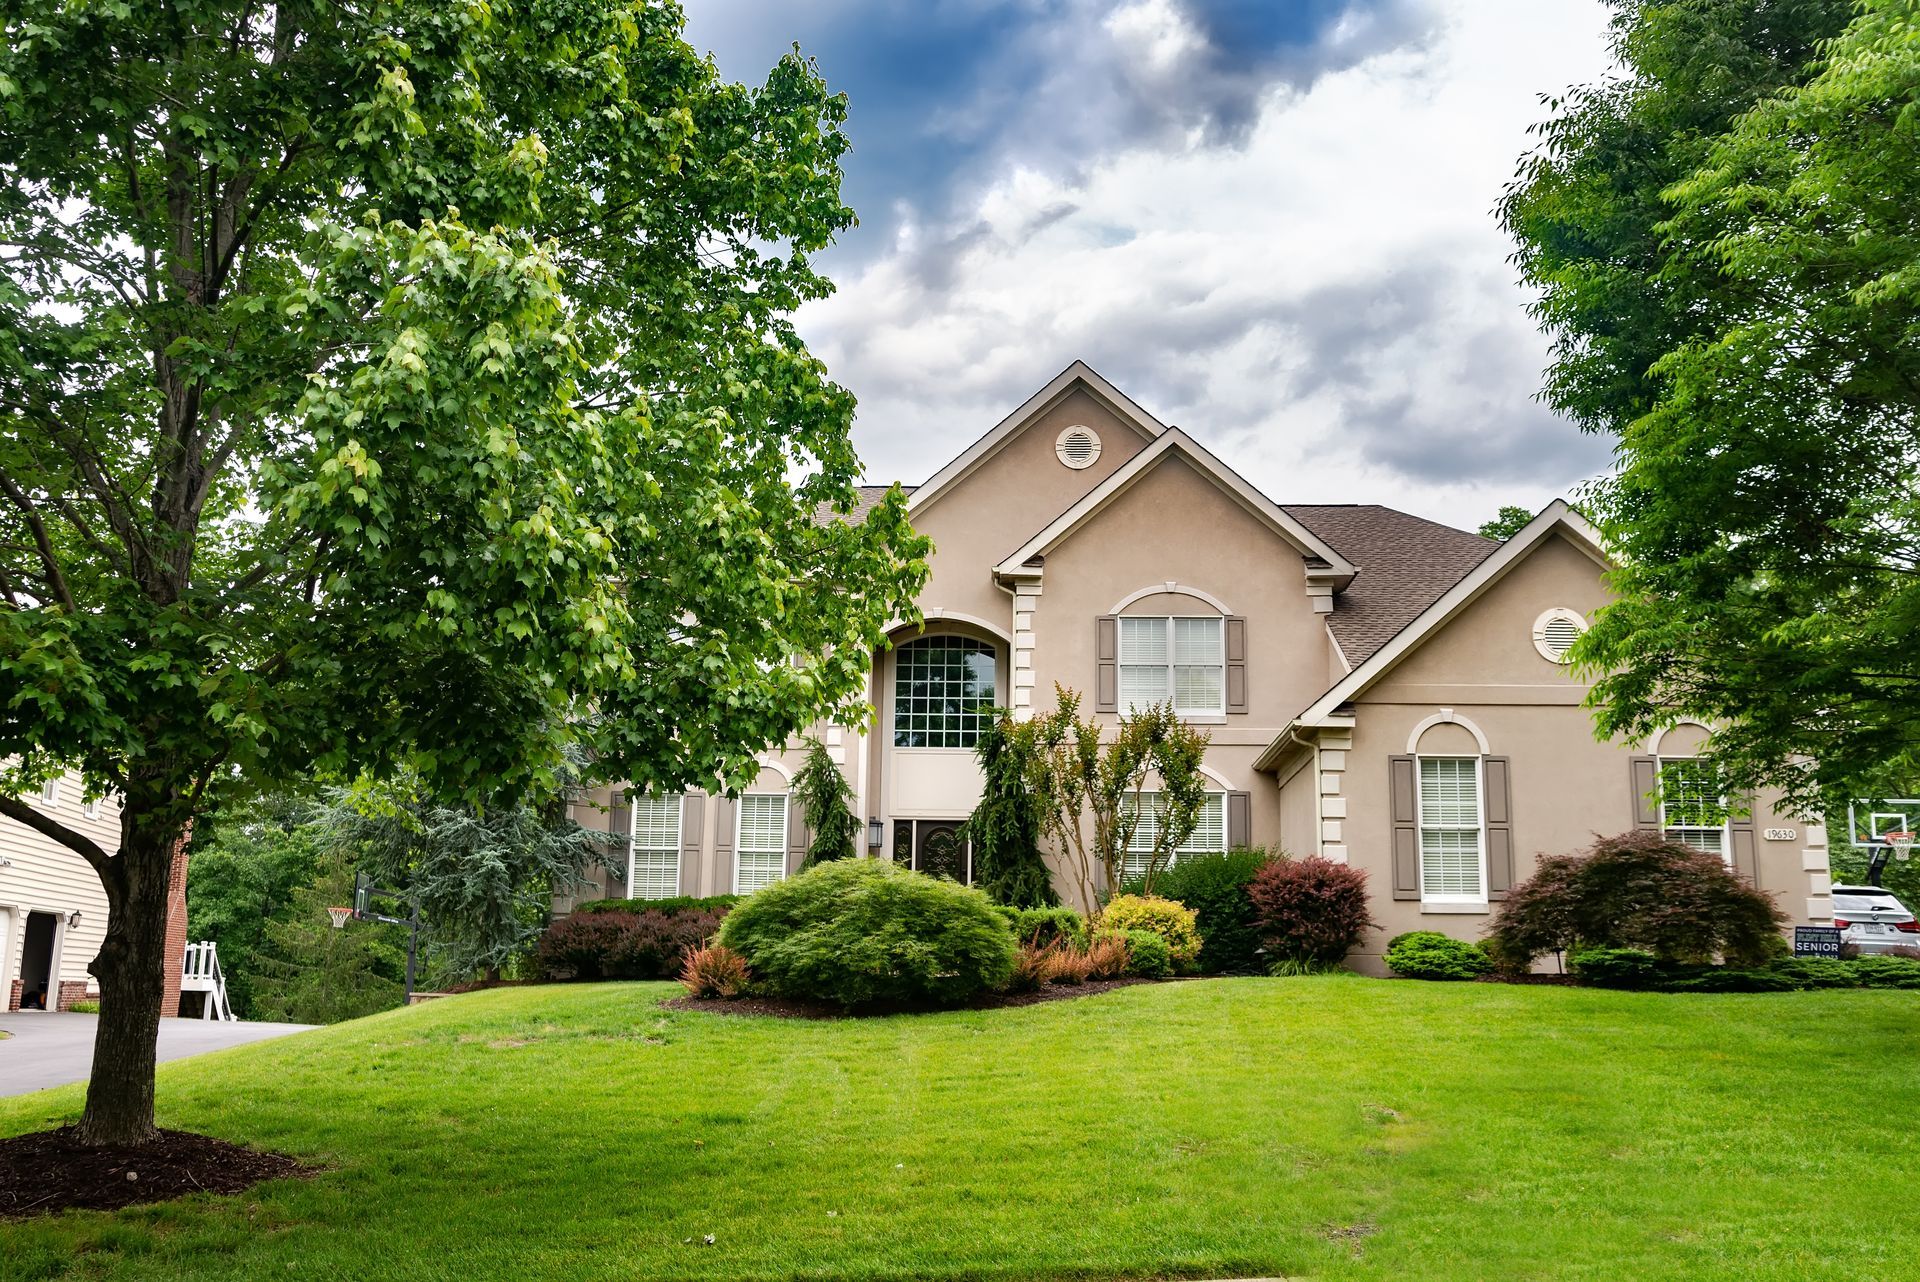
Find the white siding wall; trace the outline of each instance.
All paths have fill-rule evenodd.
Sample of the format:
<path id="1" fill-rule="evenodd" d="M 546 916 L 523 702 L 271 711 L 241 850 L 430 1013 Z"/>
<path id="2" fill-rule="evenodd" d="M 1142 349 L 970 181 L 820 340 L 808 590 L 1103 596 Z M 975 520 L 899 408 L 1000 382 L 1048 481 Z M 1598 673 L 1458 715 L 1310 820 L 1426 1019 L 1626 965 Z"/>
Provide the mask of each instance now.
<path id="1" fill-rule="evenodd" d="M 84 980 L 95 986 L 87 970 L 105 935 L 107 900 L 96 873 L 79 855 L 14 820 L 0 818 L 0 860 L 10 861 L 0 872 L 0 1007 L 13 980 L 20 977 L 27 912 L 53 912 L 62 918 L 55 939 L 58 981 Z M 87 819 L 83 810 L 83 784 L 78 775 L 71 772 L 60 781 L 57 800 L 48 808 L 36 794 L 26 800 L 52 814 L 58 821 L 86 835 L 111 853 L 119 845 L 119 807 L 110 799 L 102 803 L 98 818 Z M 83 916 L 75 927 L 65 927 L 65 917 L 77 908 Z"/>

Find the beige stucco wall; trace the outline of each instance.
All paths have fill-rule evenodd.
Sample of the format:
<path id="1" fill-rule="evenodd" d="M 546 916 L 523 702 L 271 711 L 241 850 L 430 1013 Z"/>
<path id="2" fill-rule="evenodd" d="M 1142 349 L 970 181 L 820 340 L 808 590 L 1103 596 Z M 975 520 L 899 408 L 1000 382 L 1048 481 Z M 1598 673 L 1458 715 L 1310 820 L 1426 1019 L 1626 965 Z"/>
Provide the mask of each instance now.
<path id="1" fill-rule="evenodd" d="M 1564 667 L 1542 657 L 1532 644 L 1532 624 L 1547 608 L 1564 607 L 1588 613 L 1606 599 L 1598 565 L 1558 537 L 1538 549 L 1355 702 L 1351 747 L 1337 781 L 1344 814 L 1330 826 L 1325 837 L 1368 874 L 1380 929 L 1370 934 L 1354 964 L 1378 972 L 1386 941 L 1403 930 L 1432 929 L 1464 938 L 1479 938 L 1488 923 L 1489 913 L 1450 911 L 1392 898 L 1391 823 L 1388 758 L 1410 752 L 1410 738 L 1420 723 L 1450 708 L 1454 721 L 1429 728 L 1416 743 L 1420 752 L 1470 755 L 1479 752 L 1468 722 L 1485 737 L 1488 754 L 1510 759 L 1514 879 L 1529 877 L 1540 854 L 1574 853 L 1595 838 L 1632 829 L 1636 810 L 1629 760 L 1648 746 L 1596 741 L 1589 710 L 1579 705 L 1587 690 Z M 1795 921 L 1818 920 L 1826 888 L 1824 833 L 1761 798 L 1755 807 L 1757 881 Z M 1678 727 L 1660 746 L 1666 755 L 1690 755 L 1704 734 L 1696 727 Z M 1793 841 L 1768 841 L 1767 828 L 1793 829 Z"/>

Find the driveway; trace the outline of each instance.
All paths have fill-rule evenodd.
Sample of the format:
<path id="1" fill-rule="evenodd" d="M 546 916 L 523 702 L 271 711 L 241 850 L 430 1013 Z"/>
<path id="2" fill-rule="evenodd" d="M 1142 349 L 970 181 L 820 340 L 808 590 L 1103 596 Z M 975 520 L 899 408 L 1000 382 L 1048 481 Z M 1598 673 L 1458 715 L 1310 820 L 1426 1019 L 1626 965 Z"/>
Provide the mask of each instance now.
<path id="1" fill-rule="evenodd" d="M 98 1015 L 63 1012 L 0 1012 L 0 1031 L 11 1035 L 0 1039 L 0 1096 L 16 1095 L 88 1079 Z M 314 1026 L 285 1023 L 211 1021 L 194 1019 L 167 1018 L 159 1021 L 158 1060 L 167 1061 L 303 1031 Z"/>

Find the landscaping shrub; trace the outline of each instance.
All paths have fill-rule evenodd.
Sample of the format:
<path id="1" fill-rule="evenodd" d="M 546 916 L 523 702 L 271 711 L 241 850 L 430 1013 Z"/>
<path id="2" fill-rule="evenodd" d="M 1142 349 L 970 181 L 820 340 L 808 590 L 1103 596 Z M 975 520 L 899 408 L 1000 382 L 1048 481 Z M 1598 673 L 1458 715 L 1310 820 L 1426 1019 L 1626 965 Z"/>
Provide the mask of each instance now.
<path id="1" fill-rule="evenodd" d="M 1498 910 L 1489 933 L 1489 948 L 1503 969 L 1524 971 L 1534 958 L 1548 952 L 1581 948 L 1632 948 L 1649 952 L 1666 964 L 1705 964 L 1719 954 L 1734 966 L 1762 966 L 1783 949 L 1778 927 L 1786 920 L 1771 898 L 1731 871 L 1719 856 L 1675 843 L 1656 830 L 1599 839 L 1584 855 L 1545 858 L 1532 878 L 1512 888 Z"/>
<path id="2" fill-rule="evenodd" d="M 1293 977 L 1335 975 L 1345 975 L 1358 977 L 1357 973 L 1346 969 L 1342 962 L 1300 958 L 1282 957 L 1270 964 L 1268 974 L 1274 977 Z"/>
<path id="3" fill-rule="evenodd" d="M 1257 927 L 1277 960 L 1337 964 L 1360 942 L 1366 930 L 1376 926 L 1368 910 L 1365 872 L 1312 855 L 1304 859 L 1282 858 L 1269 863 L 1255 875 L 1248 888 Z"/>
<path id="4" fill-rule="evenodd" d="M 1017 949 L 1006 919 L 979 890 L 873 859 L 831 861 L 762 889 L 738 904 L 720 925 L 719 942 L 741 954 L 761 985 L 778 995 L 829 1001 L 848 1006 L 879 1002 L 954 1004 L 1004 984 L 1012 974 Z"/>
<path id="5" fill-rule="evenodd" d="M 1156 896 L 1120 895 L 1108 902 L 1099 918 L 1099 928 L 1123 933 L 1134 930 L 1145 930 L 1159 935 L 1167 944 L 1174 969 L 1184 972 L 1192 968 L 1200 952 L 1201 942 L 1194 911 L 1181 903 Z"/>
<path id="6" fill-rule="evenodd" d="M 729 948 L 717 944 L 686 950 L 679 979 L 692 995 L 700 997 L 734 998 L 745 992 L 750 982 L 750 971 L 744 959 Z"/>
<path id="7" fill-rule="evenodd" d="M 1583 983 L 1598 987 L 1624 989 L 1642 989 L 1656 987 L 1669 977 L 1658 958 L 1645 950 L 1622 948 L 1597 947 L 1575 950 L 1568 958 L 1569 971 Z"/>
<path id="8" fill-rule="evenodd" d="M 1011 972 L 1000 990 L 1009 993 L 1022 993 L 1034 991 L 1048 981 L 1052 972 L 1056 948 L 1052 946 L 1036 946 L 1021 943 L 1017 950 Z"/>
<path id="9" fill-rule="evenodd" d="M 1385 955 L 1386 964 L 1393 972 L 1407 978 L 1442 981 L 1475 979 L 1492 971 L 1492 963 L 1483 948 L 1473 942 L 1460 940 L 1434 931 L 1415 931 L 1402 934 L 1391 940 Z"/>
<path id="10" fill-rule="evenodd" d="M 1087 925 L 1084 917 L 1070 907 L 1032 907 L 1021 909 L 1004 909 L 1010 916 L 1016 937 L 1022 942 L 1043 947 L 1058 941 L 1084 946 L 1088 937 Z"/>
<path id="11" fill-rule="evenodd" d="M 664 979 L 678 976 L 686 949 L 704 945 L 714 934 L 723 919 L 718 912 L 687 909 L 673 914 L 654 912 L 629 913 L 610 910 L 587 914 L 576 913 L 550 926 L 540 940 L 536 956 L 542 976 L 551 979 Z"/>
<path id="12" fill-rule="evenodd" d="M 661 899 L 610 898 L 583 902 L 574 908 L 573 915 L 609 912 L 637 913 L 653 912 L 671 916 L 686 912 L 714 912 L 723 914 L 742 898 L 737 895 L 722 895 L 709 897 L 676 897 Z"/>
<path id="13" fill-rule="evenodd" d="M 1094 962 L 1087 950 L 1067 945 L 1060 945 L 1049 950 L 1051 958 L 1046 977 L 1049 983 L 1072 986 L 1084 984 L 1093 976 Z"/>
<path id="14" fill-rule="evenodd" d="M 1893 954 L 1866 955 L 1851 964 L 1859 986 L 1871 988 L 1920 989 L 1920 958 Z"/>
<path id="15" fill-rule="evenodd" d="M 70 1013 L 91 1014 L 98 1014 L 100 1010 L 100 1001 L 91 999 L 86 999 L 73 1002 L 67 1009 Z"/>
<path id="16" fill-rule="evenodd" d="M 1088 978 L 1092 980 L 1106 980 L 1118 978 L 1126 974 L 1129 966 L 1128 938 L 1134 934 L 1154 934 L 1148 930 L 1123 932 L 1106 932 L 1090 941 L 1085 951 L 1088 961 Z"/>
<path id="17" fill-rule="evenodd" d="M 1171 952 L 1163 938 L 1154 932 L 1142 930 L 1130 930 L 1123 937 L 1129 973 L 1146 978 L 1166 978 L 1174 974 Z"/>
<path id="18" fill-rule="evenodd" d="M 1255 973 L 1260 969 L 1261 936 L 1247 889 L 1255 875 L 1274 858 L 1263 848 L 1246 848 L 1219 854 L 1181 855 L 1173 865 L 1156 875 L 1153 892 L 1194 909 L 1202 944 L 1194 967 L 1202 974 Z M 1134 878 L 1120 887 L 1123 894 L 1143 894 L 1142 878 Z"/>

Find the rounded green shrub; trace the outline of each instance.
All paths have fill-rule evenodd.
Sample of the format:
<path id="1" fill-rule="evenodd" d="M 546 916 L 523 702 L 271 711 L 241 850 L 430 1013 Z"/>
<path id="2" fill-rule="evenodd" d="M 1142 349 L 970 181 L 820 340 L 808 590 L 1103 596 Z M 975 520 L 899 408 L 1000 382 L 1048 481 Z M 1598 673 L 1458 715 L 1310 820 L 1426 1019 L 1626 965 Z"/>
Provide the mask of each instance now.
<path id="1" fill-rule="evenodd" d="M 1249 882 L 1273 859 L 1264 848 L 1247 848 L 1216 854 L 1183 854 L 1153 878 L 1153 892 L 1194 909 L 1202 944 L 1194 967 L 1202 974 L 1256 973 L 1261 970 L 1262 939 L 1248 892 Z M 1123 894 L 1144 894 L 1144 881 L 1136 877 L 1121 886 Z"/>
<path id="2" fill-rule="evenodd" d="M 1659 959 L 1647 951 L 1628 948 L 1594 947 L 1574 950 L 1568 957 L 1568 967 L 1572 974 L 1584 983 L 1598 987 L 1628 989 L 1641 989 L 1659 986 L 1668 976 Z"/>
<path id="3" fill-rule="evenodd" d="M 1147 978 L 1167 978 L 1173 974 L 1173 962 L 1171 952 L 1165 940 L 1153 931 L 1135 929 L 1127 931 L 1123 935 L 1128 957 L 1127 967 L 1128 973 Z"/>
<path id="4" fill-rule="evenodd" d="M 1920 960 L 1892 955 L 1867 955 L 1850 963 L 1859 986 L 1872 988 L 1920 989 Z"/>
<path id="5" fill-rule="evenodd" d="M 1166 942 L 1174 969 L 1184 972 L 1192 968 L 1200 952 L 1201 942 L 1194 910 L 1180 903 L 1156 896 L 1120 895 L 1108 902 L 1099 918 L 1098 925 L 1102 931 L 1126 932 L 1144 930 L 1158 935 Z"/>
<path id="6" fill-rule="evenodd" d="M 1045 947 L 1059 940 L 1083 948 L 1088 941 L 1087 923 L 1081 914 L 1068 906 L 1032 907 L 1011 910 L 1014 933 L 1020 942 L 1038 947 Z"/>
<path id="7" fill-rule="evenodd" d="M 775 994 L 852 1006 L 879 1003 L 951 1005 L 1004 985 L 1012 974 L 1017 946 L 1007 920 L 979 890 L 873 859 L 831 861 L 762 889 L 738 903 L 722 924 L 717 942 L 742 956 L 759 984 Z"/>
<path id="8" fill-rule="evenodd" d="M 1461 940 L 1433 930 L 1403 933 L 1390 941 L 1385 956 L 1386 963 L 1393 972 L 1406 978 L 1441 981 L 1459 981 L 1477 979 L 1493 970 L 1493 964 L 1483 948 L 1474 942 Z"/>

